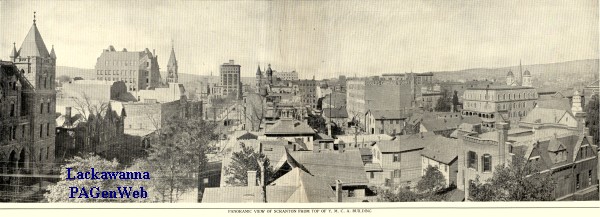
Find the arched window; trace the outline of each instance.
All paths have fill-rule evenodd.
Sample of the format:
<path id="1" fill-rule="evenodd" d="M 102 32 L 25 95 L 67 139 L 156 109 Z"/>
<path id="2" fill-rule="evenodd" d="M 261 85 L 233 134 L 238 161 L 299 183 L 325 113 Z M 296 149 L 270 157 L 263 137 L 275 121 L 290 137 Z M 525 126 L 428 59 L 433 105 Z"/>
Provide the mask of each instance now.
<path id="1" fill-rule="evenodd" d="M 482 157 L 483 167 L 483 172 L 491 172 L 492 166 L 492 156 L 488 154 L 484 154 Z"/>

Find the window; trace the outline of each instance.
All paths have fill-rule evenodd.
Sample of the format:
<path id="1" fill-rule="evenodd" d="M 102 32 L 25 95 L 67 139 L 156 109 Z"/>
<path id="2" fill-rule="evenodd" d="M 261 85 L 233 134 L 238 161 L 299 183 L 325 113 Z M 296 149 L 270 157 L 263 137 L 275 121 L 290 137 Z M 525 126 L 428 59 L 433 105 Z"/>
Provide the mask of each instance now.
<path id="1" fill-rule="evenodd" d="M 393 153 L 393 162 L 400 162 L 400 154 L 399 153 L 395 153 L 394 155 Z"/>
<path id="2" fill-rule="evenodd" d="M 370 172 L 370 179 L 374 179 L 375 177 L 375 176 L 374 172 Z"/>
<path id="3" fill-rule="evenodd" d="M 40 124 L 39 133 L 39 138 L 42 138 L 43 132 L 43 124 Z"/>
<path id="4" fill-rule="evenodd" d="M 42 161 L 42 157 L 43 149 L 42 147 L 39 152 L 39 153 L 38 157 L 40 162 Z"/>
<path id="5" fill-rule="evenodd" d="M 40 114 L 43 114 L 44 103 L 41 103 L 40 106 Z"/>
<path id="6" fill-rule="evenodd" d="M 576 189 L 578 190 L 580 187 L 580 174 L 576 174 Z"/>
<path id="7" fill-rule="evenodd" d="M 49 148 L 46 148 L 46 159 L 49 159 Z"/>
<path id="8" fill-rule="evenodd" d="M 588 173 L 588 186 L 591 186 L 592 184 L 592 177 L 593 173 L 592 175 L 592 170 L 589 170 Z"/>
<path id="9" fill-rule="evenodd" d="M 483 166 L 483 172 L 490 172 L 492 167 L 492 159 L 491 155 L 487 154 L 485 154 L 482 156 Z"/>
<path id="10" fill-rule="evenodd" d="M 472 168 L 476 170 L 477 170 L 477 154 L 475 152 L 471 151 L 469 151 L 468 154 L 468 168 Z"/>
<path id="11" fill-rule="evenodd" d="M 399 170 L 394 170 L 393 173 L 393 178 L 400 178 L 401 176 L 401 170 L 397 169 Z"/>
<path id="12" fill-rule="evenodd" d="M 46 125 L 46 136 L 50 136 L 50 125 L 48 122 Z"/>
<path id="13" fill-rule="evenodd" d="M 15 109 L 16 111 L 15 104 L 13 103 L 11 103 L 11 107 L 9 108 L 11 108 L 10 112 L 10 116 L 13 117 L 16 115 Z"/>
<path id="14" fill-rule="evenodd" d="M 50 113 L 51 111 L 51 105 L 50 104 L 52 103 L 47 103 L 47 113 Z"/>

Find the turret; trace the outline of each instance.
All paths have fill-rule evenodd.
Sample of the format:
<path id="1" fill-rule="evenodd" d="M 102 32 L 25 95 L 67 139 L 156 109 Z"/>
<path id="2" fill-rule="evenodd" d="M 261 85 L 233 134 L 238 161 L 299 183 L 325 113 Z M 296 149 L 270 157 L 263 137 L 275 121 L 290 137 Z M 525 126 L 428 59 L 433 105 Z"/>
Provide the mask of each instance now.
<path id="1" fill-rule="evenodd" d="M 506 85 L 513 86 L 515 86 L 516 85 L 513 72 L 511 71 L 513 70 L 509 70 L 508 74 L 507 75 L 506 81 Z"/>
<path id="2" fill-rule="evenodd" d="M 525 72 L 523 74 L 522 86 L 531 87 L 532 87 L 532 85 L 531 74 L 529 70 L 525 70 Z"/>

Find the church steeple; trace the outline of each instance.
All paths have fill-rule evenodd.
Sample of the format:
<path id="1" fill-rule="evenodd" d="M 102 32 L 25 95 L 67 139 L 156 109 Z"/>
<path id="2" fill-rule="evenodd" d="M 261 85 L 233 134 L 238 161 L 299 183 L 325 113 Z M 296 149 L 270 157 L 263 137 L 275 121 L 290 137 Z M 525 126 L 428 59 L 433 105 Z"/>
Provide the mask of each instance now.
<path id="1" fill-rule="evenodd" d="M 177 60 L 175 55 L 173 41 L 172 42 L 172 47 L 171 52 L 167 66 L 168 73 L 167 78 L 167 82 L 170 83 L 178 83 L 178 65 Z"/>

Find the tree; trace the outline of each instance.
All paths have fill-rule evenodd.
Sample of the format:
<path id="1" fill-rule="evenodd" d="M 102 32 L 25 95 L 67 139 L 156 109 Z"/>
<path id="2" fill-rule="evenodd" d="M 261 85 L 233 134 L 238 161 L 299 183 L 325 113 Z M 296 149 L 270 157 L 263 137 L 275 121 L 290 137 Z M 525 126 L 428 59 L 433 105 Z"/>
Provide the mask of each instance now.
<path id="1" fill-rule="evenodd" d="M 232 153 L 232 160 L 229 166 L 225 168 L 227 178 L 226 183 L 233 186 L 247 186 L 248 182 L 247 171 L 257 171 L 256 181 L 260 182 L 261 174 L 260 176 L 261 170 L 259 162 L 265 161 L 264 169 L 265 167 L 265 184 L 270 182 L 274 172 L 269 160 L 263 153 L 259 153 L 255 152 L 254 148 L 247 146 L 243 143 L 241 143 L 241 151 Z"/>
<path id="2" fill-rule="evenodd" d="M 442 112 L 449 112 L 451 109 L 452 99 L 449 94 L 447 90 L 443 91 L 442 96 L 438 99 L 436 104 L 435 107 L 435 111 Z"/>
<path id="3" fill-rule="evenodd" d="M 515 155 L 510 165 L 506 166 L 500 165 L 496 167 L 492 178 L 488 179 L 486 183 L 480 183 L 478 178 L 470 185 L 469 189 L 470 199 L 476 201 L 550 201 L 555 200 L 553 193 L 555 183 L 548 172 L 540 173 L 539 164 L 535 162 L 528 162 L 523 156 Z"/>
<path id="4" fill-rule="evenodd" d="M 586 127 L 588 127 L 590 136 L 592 136 L 594 144 L 598 144 L 600 140 L 599 135 L 600 126 L 599 121 L 600 117 L 599 116 L 599 111 L 600 113 L 599 107 L 600 103 L 598 98 L 598 94 L 594 94 L 589 101 L 586 106 L 586 108 L 585 112 L 587 113 L 586 122 Z"/>
<path id="5" fill-rule="evenodd" d="M 453 112 L 457 111 L 458 107 L 460 104 L 458 97 L 458 93 L 455 89 L 453 96 L 452 97 L 452 103 L 454 111 L 450 111 Z"/>
<path id="6" fill-rule="evenodd" d="M 393 191 L 389 189 L 381 190 L 378 191 L 378 195 L 377 200 L 379 202 L 413 202 L 420 201 L 421 197 L 416 193 L 405 188 L 400 188 L 396 191 Z"/>
<path id="7" fill-rule="evenodd" d="M 76 198 L 70 198 L 71 194 L 71 190 L 70 187 L 85 187 L 88 192 L 90 187 L 97 187 L 101 190 L 117 190 L 117 187 L 126 186 L 132 186 L 135 190 L 141 183 L 128 180 L 121 180 L 117 179 L 113 180 L 99 180 L 83 179 L 67 180 L 68 175 L 67 168 L 72 168 L 71 173 L 71 177 L 75 176 L 76 172 L 86 172 L 93 168 L 97 171 L 115 172 L 119 170 L 120 165 L 116 160 L 110 161 L 95 155 L 88 154 L 82 157 L 76 156 L 65 165 L 61 169 L 60 181 L 54 185 L 48 186 L 48 193 L 44 194 L 45 199 L 49 202 L 144 202 L 146 199 L 120 198 L 110 198 L 78 199 L 79 193 L 72 195 Z M 83 191 L 79 188 L 79 192 Z"/>
<path id="8" fill-rule="evenodd" d="M 216 151 L 211 141 L 216 140 L 217 136 L 214 132 L 214 124 L 203 121 L 201 117 L 195 116 L 190 117 L 176 117 L 163 125 L 157 132 L 150 142 L 151 146 L 149 150 L 148 158 L 138 160 L 133 166 L 150 172 L 155 176 L 150 181 L 149 186 L 152 191 L 157 192 L 154 199 L 163 202 L 176 202 L 183 193 L 196 188 L 197 181 L 189 174 L 194 174 L 205 169 L 208 162 L 206 154 Z"/>
<path id="9" fill-rule="evenodd" d="M 435 193 L 439 191 L 444 189 L 446 185 L 445 177 L 443 175 L 438 169 L 439 168 L 429 165 L 428 166 L 425 170 L 425 175 L 419 181 L 417 185 L 417 189 L 422 192 L 429 193 Z"/>
<path id="10" fill-rule="evenodd" d="M 310 127 L 316 130 L 320 133 L 328 134 L 327 125 L 327 121 L 321 116 L 315 115 L 311 115 L 309 114 L 307 122 Z M 334 123 L 330 123 L 332 124 L 331 128 L 332 132 L 332 135 L 338 135 L 343 134 L 343 132 L 342 128 L 338 126 Z"/>

